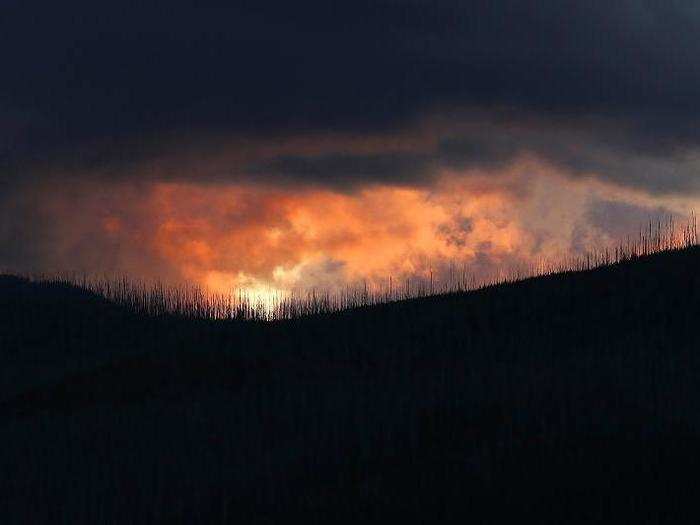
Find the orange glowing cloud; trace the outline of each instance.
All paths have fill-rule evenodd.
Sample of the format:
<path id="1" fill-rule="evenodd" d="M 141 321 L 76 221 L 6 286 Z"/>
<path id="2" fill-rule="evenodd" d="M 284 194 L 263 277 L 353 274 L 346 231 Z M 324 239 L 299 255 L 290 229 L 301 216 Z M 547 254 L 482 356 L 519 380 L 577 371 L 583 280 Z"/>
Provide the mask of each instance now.
<path id="1" fill-rule="evenodd" d="M 460 180 L 448 177 L 431 189 L 384 186 L 367 188 L 350 193 L 316 189 L 278 190 L 262 187 L 236 185 L 154 184 L 148 198 L 152 236 L 149 248 L 186 280 L 197 282 L 217 291 L 225 291 L 236 287 L 283 290 L 316 286 L 331 287 L 366 280 L 373 282 L 395 277 L 427 275 L 448 261 L 466 264 L 478 258 L 481 264 L 497 265 L 520 258 L 533 250 L 532 236 L 515 217 L 514 210 L 523 206 L 524 197 L 506 189 L 502 179 L 497 186 L 475 176 Z M 113 222 L 105 223 L 105 233 L 114 234 Z"/>
<path id="2" fill-rule="evenodd" d="M 506 216 L 514 197 L 496 192 L 462 197 L 462 202 L 455 202 L 454 197 L 424 190 L 387 187 L 372 188 L 349 194 L 318 190 L 291 192 L 249 187 L 200 186 L 188 184 L 160 184 L 154 186 L 151 197 L 153 220 L 157 222 L 152 246 L 158 255 L 178 269 L 183 277 L 218 289 L 264 283 L 277 288 L 320 286 L 425 272 L 442 259 L 471 259 L 480 251 L 496 258 L 517 252 L 526 236 L 519 226 Z"/>
<path id="3" fill-rule="evenodd" d="M 191 281 L 219 293 L 241 288 L 263 298 L 297 289 L 342 287 L 362 283 L 381 286 L 390 278 L 445 278 L 455 265 L 480 279 L 495 275 L 501 269 L 532 265 L 592 246 L 615 242 L 624 228 L 617 227 L 620 211 L 640 210 L 635 217 L 642 219 L 644 210 L 662 209 L 682 212 L 693 207 L 690 201 L 657 198 L 590 178 L 571 178 L 532 158 L 521 156 L 512 165 L 496 170 L 441 170 L 430 185 L 415 186 L 384 184 L 359 185 L 354 189 L 313 186 L 281 187 L 249 183 L 139 182 L 120 181 L 107 184 L 86 180 L 63 185 L 61 193 L 49 186 L 36 188 L 34 212 L 51 257 L 43 269 L 117 273 L 172 282 Z"/>

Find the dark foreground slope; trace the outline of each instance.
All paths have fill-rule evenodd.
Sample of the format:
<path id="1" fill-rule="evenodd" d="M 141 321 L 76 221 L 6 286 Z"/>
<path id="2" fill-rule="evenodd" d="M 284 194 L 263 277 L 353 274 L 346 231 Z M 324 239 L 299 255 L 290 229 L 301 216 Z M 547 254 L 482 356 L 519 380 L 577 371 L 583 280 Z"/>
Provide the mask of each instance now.
<path id="1" fill-rule="evenodd" d="M 397 518 L 406 523 L 503 523 L 517 520 L 539 523 L 641 522 L 696 523 L 700 514 L 698 476 L 700 464 L 700 275 L 700 250 L 693 247 L 586 272 L 540 278 L 471 293 L 416 300 L 279 323 L 212 322 L 139 317 L 80 290 L 4 278 L 0 282 L 0 412 L 0 514 L 2 523 L 277 523 L 301 519 L 313 523 L 378 523 Z"/>

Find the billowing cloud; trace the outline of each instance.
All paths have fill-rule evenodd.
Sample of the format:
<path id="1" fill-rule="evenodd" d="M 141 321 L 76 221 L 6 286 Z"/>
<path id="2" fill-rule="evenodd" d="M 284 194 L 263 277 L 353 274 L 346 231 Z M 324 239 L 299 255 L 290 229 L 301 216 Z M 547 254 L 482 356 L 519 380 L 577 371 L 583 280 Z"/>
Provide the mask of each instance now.
<path id="1" fill-rule="evenodd" d="M 695 2 L 571 0 L 559 2 L 382 0 L 346 3 L 269 1 L 218 3 L 149 2 L 146 6 L 120 2 L 72 2 L 70 7 L 40 0 L 4 2 L 0 19 L 0 58 L 4 73 L 0 96 L 0 266 L 21 270 L 123 271 L 170 280 L 189 279 L 215 286 L 273 284 L 280 287 L 338 284 L 393 275 L 418 275 L 464 263 L 485 274 L 495 265 L 532 264 L 537 258 L 616 240 L 622 227 L 648 214 L 688 212 L 700 197 L 700 135 L 698 131 L 700 79 L 700 11 Z"/>
<path id="2" fill-rule="evenodd" d="M 25 219 L 22 228 L 0 231 L 3 246 L 16 247 L 0 254 L 0 264 L 11 269 L 72 270 L 112 274 L 119 273 L 171 282 L 192 281 L 219 293 L 240 288 L 284 291 L 342 287 L 368 283 L 373 286 L 386 286 L 389 279 L 427 279 L 430 274 L 442 284 L 458 270 L 480 280 L 515 269 L 526 270 L 569 254 L 614 243 L 635 232 L 639 221 L 670 214 L 682 215 L 692 209 L 693 199 L 661 199 L 591 179 L 572 179 L 536 162 L 524 162 L 502 171 L 445 171 L 428 187 L 373 185 L 351 191 L 318 187 L 280 188 L 250 184 L 198 184 L 179 182 L 136 184 L 125 180 L 110 184 L 75 181 L 56 191 L 54 185 L 35 186 L 12 201 L 25 203 L 22 215 L 16 207 L 8 214 Z"/>

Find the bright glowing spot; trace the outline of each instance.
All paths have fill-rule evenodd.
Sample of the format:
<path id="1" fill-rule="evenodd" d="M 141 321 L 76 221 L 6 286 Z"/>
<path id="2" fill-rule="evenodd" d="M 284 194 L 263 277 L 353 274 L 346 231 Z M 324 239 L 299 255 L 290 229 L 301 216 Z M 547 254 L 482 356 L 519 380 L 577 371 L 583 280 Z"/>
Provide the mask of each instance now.
<path id="1" fill-rule="evenodd" d="M 289 293 L 285 290 L 271 286 L 242 272 L 236 274 L 214 271 L 210 271 L 204 280 L 207 291 L 220 296 L 231 297 L 234 303 L 244 303 L 270 314 L 283 301 L 288 297 Z"/>

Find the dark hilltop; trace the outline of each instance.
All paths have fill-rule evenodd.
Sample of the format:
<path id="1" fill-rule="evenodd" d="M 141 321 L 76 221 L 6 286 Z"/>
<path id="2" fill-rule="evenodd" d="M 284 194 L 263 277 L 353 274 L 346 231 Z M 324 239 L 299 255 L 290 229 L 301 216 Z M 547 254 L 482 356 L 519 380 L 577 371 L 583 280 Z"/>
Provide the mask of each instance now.
<path id="1" fill-rule="evenodd" d="M 188 319 L 175 315 L 145 315 L 73 285 L 0 277 L 0 341 L 2 368 L 0 399 L 0 513 L 3 523 L 274 523 L 296 520 L 313 523 L 463 523 L 506 523 L 516 519 L 534 523 L 696 523 L 700 454 L 699 383 L 700 248 L 693 246 L 625 259 L 588 270 L 566 272 L 464 292 L 412 299 L 278 321 Z"/>

